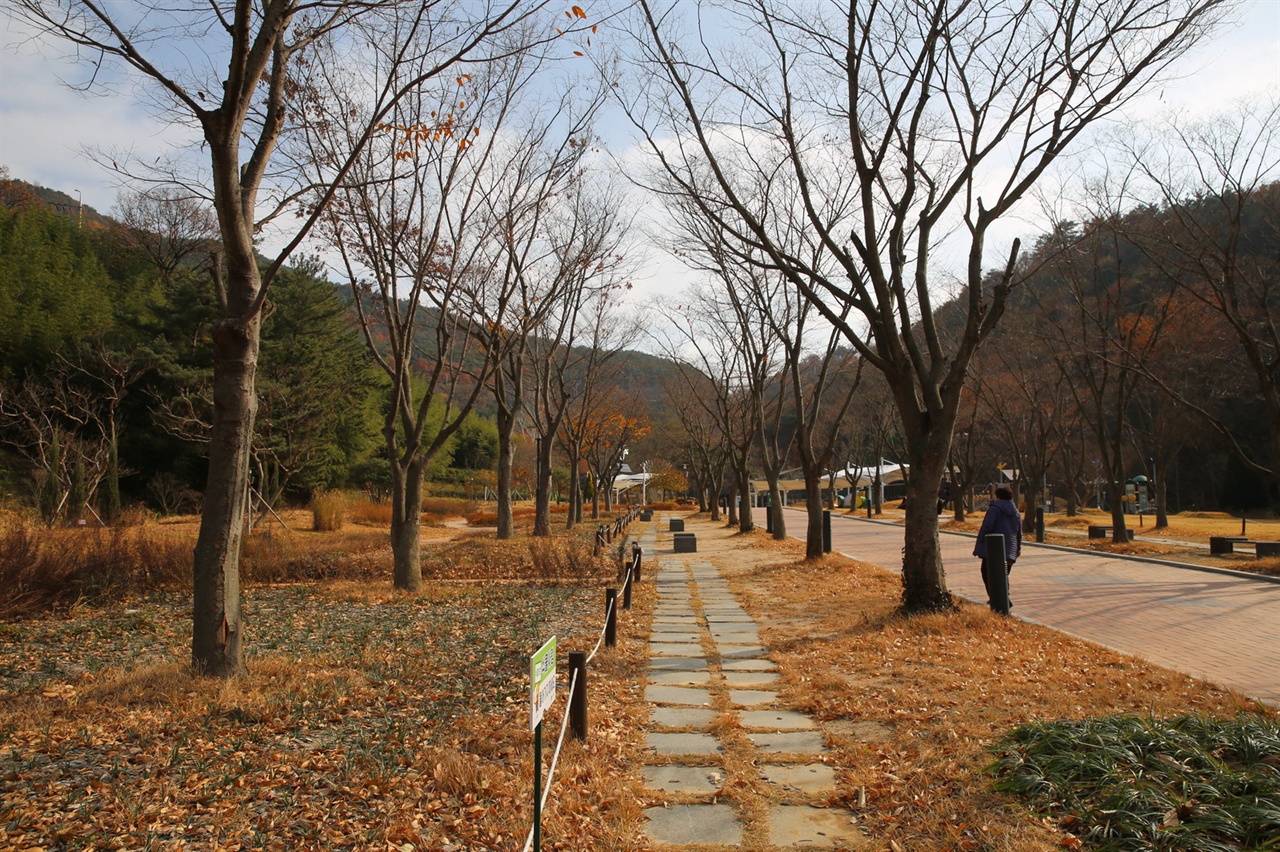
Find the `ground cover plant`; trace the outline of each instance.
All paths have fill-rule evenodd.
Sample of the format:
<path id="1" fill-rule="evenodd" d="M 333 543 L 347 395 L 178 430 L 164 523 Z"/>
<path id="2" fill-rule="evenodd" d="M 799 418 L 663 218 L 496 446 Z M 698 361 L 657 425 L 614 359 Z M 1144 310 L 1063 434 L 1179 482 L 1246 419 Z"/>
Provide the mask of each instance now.
<path id="1" fill-rule="evenodd" d="M 1280 726 L 1273 717 L 1244 713 L 1234 719 L 1218 720 L 1201 716 L 1182 716 L 1171 719 L 1123 716 L 1024 725 L 999 742 L 1000 757 L 990 769 L 999 776 L 995 789 L 1025 796 L 1061 820 L 1062 825 L 1089 848 L 1114 852 L 1154 849 L 1170 852 L 1224 852 L 1244 849 L 1263 850 L 1280 848 Z"/>

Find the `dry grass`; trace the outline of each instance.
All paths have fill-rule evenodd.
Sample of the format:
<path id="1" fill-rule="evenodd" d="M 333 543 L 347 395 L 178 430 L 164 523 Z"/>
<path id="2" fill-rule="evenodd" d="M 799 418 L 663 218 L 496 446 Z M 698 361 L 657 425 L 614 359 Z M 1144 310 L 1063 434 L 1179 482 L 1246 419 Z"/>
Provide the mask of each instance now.
<path id="1" fill-rule="evenodd" d="M 0 707 L 5 745 L 0 757 L 0 849 L 354 849 L 507 850 L 519 848 L 530 822 L 528 766 L 532 750 L 527 723 L 527 654 L 550 634 L 568 648 L 590 647 L 599 618 L 596 588 L 436 586 L 428 596 L 394 595 L 386 584 L 263 589 L 247 596 L 246 617 L 255 634 L 249 676 L 227 683 L 192 677 L 183 664 L 186 601 L 179 597 L 149 600 L 132 607 L 14 626 L 0 634 Z M 544 823 L 549 849 L 634 849 L 622 824 L 636 825 L 634 805 L 614 785 L 636 743 L 635 712 L 601 696 L 592 744 L 565 749 L 554 804 Z M 644 661 L 635 648 L 601 656 L 597 677 L 636 679 Z"/>
<path id="2" fill-rule="evenodd" d="M 353 523 L 389 529 L 392 521 L 392 507 L 390 503 L 382 502 L 373 502 L 365 499 L 353 503 L 349 508 L 349 517 Z"/>
<path id="3" fill-rule="evenodd" d="M 1224 718 L 1258 705 L 1228 691 L 1043 628 L 998 616 L 984 608 L 963 603 L 955 613 L 903 618 L 896 613 L 900 579 L 885 571 L 836 556 L 809 564 L 794 559 L 775 565 L 778 544 L 770 541 L 768 550 L 751 560 L 738 552 L 721 564 L 755 617 L 783 675 L 782 699 L 788 706 L 813 714 L 827 731 L 840 779 L 839 803 L 854 810 L 861 824 L 883 842 L 892 840 L 904 849 L 1054 850 L 1065 835 L 1011 798 L 994 792 L 983 770 L 994 759 L 989 749 L 1002 735 L 1025 722 L 1119 714 L 1150 714 L 1165 718 L 1193 711 Z"/>
<path id="4" fill-rule="evenodd" d="M 0 601 L 0 619 L 10 619 L 82 601 L 125 596 L 158 587 L 182 587 L 190 584 L 191 542 L 157 533 L 154 527 L 89 528 L 48 530 L 35 528 L 20 520 L 12 520 L 0 528 L 0 587 L 6 591 Z"/>
<path id="5" fill-rule="evenodd" d="M 313 518 L 312 530 L 318 532 L 335 532 L 341 530 L 346 518 L 348 500 L 344 494 L 336 492 L 318 492 L 312 498 L 310 506 Z"/>

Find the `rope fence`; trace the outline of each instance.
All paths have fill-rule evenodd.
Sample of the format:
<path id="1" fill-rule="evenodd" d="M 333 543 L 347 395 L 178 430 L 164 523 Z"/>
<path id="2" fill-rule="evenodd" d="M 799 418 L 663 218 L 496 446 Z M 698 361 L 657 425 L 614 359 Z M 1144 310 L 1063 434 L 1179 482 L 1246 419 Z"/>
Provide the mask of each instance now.
<path id="1" fill-rule="evenodd" d="M 538 805 L 543 814 L 549 800 L 556 769 L 566 733 L 570 728 L 572 719 L 575 739 L 586 740 L 586 699 L 585 666 L 595 659 L 602 646 L 613 648 L 616 644 L 618 588 L 606 588 L 605 619 L 594 647 L 584 660 L 579 660 L 580 652 L 570 652 L 570 675 L 562 722 L 550 765 Z M 633 583 L 638 582 L 641 568 L 642 552 L 638 542 L 633 542 L 630 563 L 622 561 L 624 543 L 619 548 L 620 565 L 619 580 L 623 583 L 624 609 L 629 609 Z M 616 536 L 621 535 L 639 514 L 638 508 L 633 507 L 609 525 L 601 525 L 596 532 L 596 555 Z M 536 823 L 530 827 L 522 852 L 532 852 L 538 827 Z"/>

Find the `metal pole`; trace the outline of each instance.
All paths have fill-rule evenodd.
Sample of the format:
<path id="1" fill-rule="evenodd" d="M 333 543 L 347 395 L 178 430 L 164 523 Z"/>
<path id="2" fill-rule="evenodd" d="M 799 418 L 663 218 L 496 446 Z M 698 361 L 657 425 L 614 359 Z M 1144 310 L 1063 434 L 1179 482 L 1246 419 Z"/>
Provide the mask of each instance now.
<path id="1" fill-rule="evenodd" d="M 773 508 L 770 501 L 766 503 L 766 532 L 771 535 L 774 533 L 774 521 Z"/>
<path id="2" fill-rule="evenodd" d="M 617 635 L 617 588 L 606 588 L 606 614 L 607 612 L 605 635 L 605 643 L 607 647 L 615 647 Z"/>
<path id="3" fill-rule="evenodd" d="M 1009 601 L 1008 571 L 1006 561 L 1004 536 L 999 534 L 986 535 L 986 556 L 983 562 L 983 577 L 986 587 L 991 608 L 1002 615 L 1009 615 L 1010 606 Z"/>
<path id="4" fill-rule="evenodd" d="M 571 651 L 569 655 L 569 677 L 574 686 L 569 698 L 570 727 L 575 739 L 586 742 L 588 730 L 586 652 Z"/>
<path id="5" fill-rule="evenodd" d="M 541 834 L 541 815 L 542 809 L 541 800 L 542 796 L 541 785 L 542 755 L 542 723 L 540 720 L 534 730 L 534 817 L 532 851 L 540 852 Z"/>
<path id="6" fill-rule="evenodd" d="M 642 550 L 638 542 L 633 542 L 632 549 L 632 566 L 633 580 L 638 583 L 641 579 L 642 557 Z"/>
<path id="7" fill-rule="evenodd" d="M 822 529 L 823 543 L 823 553 L 831 553 L 832 551 L 831 510 L 823 510 L 823 525 Z"/>
<path id="8" fill-rule="evenodd" d="M 1036 509 L 1035 524 L 1035 537 L 1037 543 L 1044 543 L 1045 535 L 1044 509 L 1041 507 Z"/>

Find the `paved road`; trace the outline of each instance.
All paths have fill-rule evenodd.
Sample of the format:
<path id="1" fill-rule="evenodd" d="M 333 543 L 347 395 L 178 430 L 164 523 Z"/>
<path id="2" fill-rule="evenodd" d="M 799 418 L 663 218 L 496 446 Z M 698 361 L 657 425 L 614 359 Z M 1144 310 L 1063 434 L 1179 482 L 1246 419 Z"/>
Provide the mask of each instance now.
<path id="1" fill-rule="evenodd" d="M 1251 578 L 1027 544 L 1010 578 L 1014 615 L 1224 686 L 1280 706 L 1280 584 Z M 900 570 L 904 528 L 900 525 L 834 515 L 832 521 L 833 549 L 847 556 L 893 570 Z M 945 532 L 940 538 L 950 591 L 980 602 L 987 601 L 971 536 Z M 788 514 L 788 532 L 804 536 L 803 515 L 799 511 Z M 757 509 L 756 518 L 761 527 L 765 524 L 764 509 Z"/>

